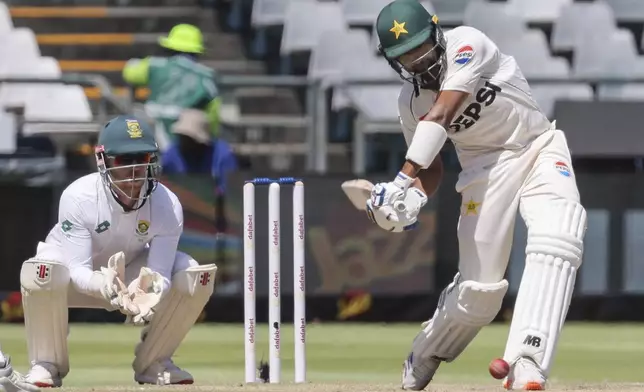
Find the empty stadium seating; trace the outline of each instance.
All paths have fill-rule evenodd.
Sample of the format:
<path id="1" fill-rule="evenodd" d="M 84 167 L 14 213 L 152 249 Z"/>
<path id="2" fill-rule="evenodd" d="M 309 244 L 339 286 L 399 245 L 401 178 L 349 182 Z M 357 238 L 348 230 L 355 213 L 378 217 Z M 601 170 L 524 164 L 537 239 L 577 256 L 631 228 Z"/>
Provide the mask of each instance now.
<path id="1" fill-rule="evenodd" d="M 7 109 L 22 108 L 26 125 L 22 128 L 23 135 L 42 134 L 44 130 L 37 125 L 45 123 L 79 123 L 91 122 L 93 118 L 87 99 L 81 87 L 77 85 L 68 85 L 60 83 L 3 83 L 0 87 L 0 107 Z M 19 78 L 60 79 L 62 75 L 58 61 L 50 57 L 42 56 L 34 32 L 27 28 L 15 28 L 8 9 L 4 3 L 0 3 L 0 49 L 2 53 L 0 60 L 0 79 Z M 0 140 L 0 153 L 7 154 L 15 151 L 17 139 L 13 131 L 15 127 L 15 121 L 11 115 L 2 110 L 0 114 L 0 122 L 3 131 Z M 44 132 L 58 132 L 62 130 L 51 124 Z"/>
<path id="2" fill-rule="evenodd" d="M 429 11 L 437 14 L 445 32 L 462 24 L 476 27 L 492 38 L 504 53 L 514 56 L 531 84 L 534 97 L 548 116 L 554 116 L 555 102 L 565 100 L 644 100 L 644 0 L 419 0 Z M 241 57 L 248 56 L 252 63 L 263 63 L 271 73 L 288 72 L 304 73 L 310 81 L 317 81 L 331 92 L 329 103 L 329 129 L 352 127 L 353 119 L 333 115 L 352 110 L 363 120 L 396 123 L 397 115 L 391 105 L 402 81 L 378 55 L 374 24 L 378 11 L 391 0 L 219 0 L 218 3 L 231 3 L 222 19 L 229 21 L 228 30 L 215 27 L 209 36 L 212 52 L 223 59 L 236 58 L 234 64 L 242 64 Z M 141 37 L 128 44 L 104 46 L 98 50 L 89 41 L 78 48 L 90 60 L 82 61 L 68 56 L 69 46 L 59 45 L 22 26 L 24 21 L 10 18 L 10 10 L 0 1 L 0 46 L 15 59 L 26 57 L 29 64 L 18 69 L 11 68 L 4 55 L 0 62 L 0 77 L 46 75 L 58 77 L 66 71 L 74 71 L 98 60 L 97 53 L 109 54 L 99 71 L 118 82 L 121 63 L 135 53 L 148 54 L 157 50 L 152 35 L 158 31 L 137 18 L 128 18 L 133 22 L 124 26 L 129 35 Z M 75 86 L 53 85 L 37 85 L 29 87 L 13 85 L 0 88 L 0 104 L 25 104 L 27 116 L 33 119 L 42 119 L 51 115 L 76 121 L 92 118 L 87 103 Z M 273 92 L 260 102 L 258 90 L 236 93 L 236 102 L 246 102 L 246 96 L 253 95 L 251 108 L 273 113 L 290 114 L 304 111 L 303 97 L 288 99 L 289 105 L 276 105 L 283 95 Z M 59 0 L 65 4 L 86 5 L 128 5 L 131 1 L 109 0 Z M 59 96 L 74 101 L 76 106 L 65 105 L 34 109 L 51 96 Z M 78 32 L 94 23 L 89 19 L 69 26 Z M 66 33 L 65 27 L 50 22 L 47 28 Z M 100 33 L 106 35 L 115 31 L 107 30 L 110 24 L 101 24 Z M 15 0 L 16 3 L 41 3 L 46 0 Z M 42 89 L 46 94 L 31 94 L 32 89 Z M 164 19 L 159 17 L 154 26 L 170 27 L 159 23 Z M 356 85 L 365 79 L 370 80 L 370 85 Z M 145 28 L 144 34 L 134 33 L 138 28 Z M 242 106 L 238 113 L 248 113 Z M 166 5 L 173 0 L 162 0 Z"/>
<path id="3" fill-rule="evenodd" d="M 644 46 L 642 31 L 644 24 L 644 0 L 604 0 L 577 2 L 570 0 L 517 0 L 495 1 L 473 0 L 422 0 L 425 7 L 438 15 L 446 30 L 462 24 L 475 27 L 483 31 L 495 41 L 502 51 L 515 57 L 527 78 L 548 82 L 542 85 L 533 82 L 533 93 L 548 114 L 552 115 L 553 103 L 559 99 L 614 99 L 628 97 L 639 98 L 641 89 L 622 84 L 611 83 L 605 87 L 601 82 L 606 79 L 644 79 L 644 58 L 639 47 Z M 335 88 L 332 109 L 337 110 L 352 105 L 356 108 L 363 105 L 351 100 L 342 84 L 368 75 L 389 82 L 393 76 L 382 68 L 384 62 L 375 58 L 377 42 L 373 27 L 378 11 L 390 0 L 254 0 L 252 11 L 252 26 L 259 31 L 268 24 L 284 26 L 280 52 L 282 58 L 298 51 L 311 52 L 308 78 L 322 79 Z M 623 23 L 639 23 L 640 28 L 626 28 Z M 352 73 L 351 63 L 360 64 L 358 72 Z M 364 99 L 373 96 L 373 105 L 378 106 L 375 94 L 366 94 Z M 382 87 L 380 91 L 395 91 L 397 87 Z M 596 94 L 591 85 L 595 82 L 601 86 Z"/>
<path id="4" fill-rule="evenodd" d="M 553 118 L 556 101 L 620 100 L 644 100 L 644 83 L 630 83 L 644 81 L 644 0 L 422 0 L 423 5 L 438 16 L 445 32 L 462 24 L 478 28 L 492 38 L 503 52 L 514 57 L 531 84 L 533 96 L 547 115 Z M 266 28 L 283 28 L 282 41 L 276 55 L 282 62 L 288 62 L 293 54 L 310 53 L 307 76 L 311 80 L 318 80 L 333 91 L 330 110 L 337 113 L 350 108 L 367 121 L 396 123 L 397 114 L 393 106 L 400 82 L 377 54 L 378 39 L 373 28 L 379 10 L 389 0 L 248 0 L 253 2 L 250 27 L 259 37 Z M 362 86 L 346 85 L 367 78 L 382 80 L 382 85 Z M 340 115 L 330 129 L 347 128 Z M 263 58 L 270 59 L 272 54 L 262 53 Z"/>

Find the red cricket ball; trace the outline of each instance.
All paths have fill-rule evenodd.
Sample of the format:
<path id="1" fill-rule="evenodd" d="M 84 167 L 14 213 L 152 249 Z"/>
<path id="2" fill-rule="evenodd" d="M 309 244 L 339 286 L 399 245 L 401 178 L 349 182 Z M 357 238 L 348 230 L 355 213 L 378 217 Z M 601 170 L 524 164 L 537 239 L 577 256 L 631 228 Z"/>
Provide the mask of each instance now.
<path id="1" fill-rule="evenodd" d="M 502 379 L 506 377 L 510 371 L 510 367 L 508 363 L 504 360 L 500 358 L 498 358 L 491 361 L 489 365 L 489 371 L 492 377 L 496 379 Z"/>

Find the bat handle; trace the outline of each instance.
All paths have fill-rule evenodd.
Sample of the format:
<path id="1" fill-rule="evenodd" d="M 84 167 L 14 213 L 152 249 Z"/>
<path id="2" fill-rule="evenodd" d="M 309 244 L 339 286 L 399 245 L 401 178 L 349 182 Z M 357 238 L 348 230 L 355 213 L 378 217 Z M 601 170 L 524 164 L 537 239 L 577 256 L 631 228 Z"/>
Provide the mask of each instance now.
<path id="1" fill-rule="evenodd" d="M 394 209 L 398 212 L 405 212 L 407 208 L 404 202 L 405 201 L 398 201 L 394 202 Z"/>

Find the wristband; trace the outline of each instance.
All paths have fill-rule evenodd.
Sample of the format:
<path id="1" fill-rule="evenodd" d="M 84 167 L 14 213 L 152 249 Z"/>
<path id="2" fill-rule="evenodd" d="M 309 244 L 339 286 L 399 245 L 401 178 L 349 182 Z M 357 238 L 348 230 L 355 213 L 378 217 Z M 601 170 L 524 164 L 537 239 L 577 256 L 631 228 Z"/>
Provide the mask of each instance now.
<path id="1" fill-rule="evenodd" d="M 406 159 L 411 161 L 426 169 L 433 161 L 440 151 L 447 138 L 447 134 L 445 128 L 436 122 L 430 121 L 420 121 L 417 126 L 406 155 Z"/>

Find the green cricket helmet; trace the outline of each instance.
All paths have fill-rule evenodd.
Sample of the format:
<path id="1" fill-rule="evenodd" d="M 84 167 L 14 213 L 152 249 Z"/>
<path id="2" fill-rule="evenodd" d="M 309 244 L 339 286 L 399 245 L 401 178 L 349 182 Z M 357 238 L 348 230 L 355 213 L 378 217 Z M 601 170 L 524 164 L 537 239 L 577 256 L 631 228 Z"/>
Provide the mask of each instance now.
<path id="1" fill-rule="evenodd" d="M 126 210 L 136 210 L 142 207 L 147 199 L 156 188 L 161 170 L 158 157 L 159 150 L 152 127 L 144 121 L 134 116 L 123 115 L 110 120 L 100 132 L 95 153 L 98 169 L 103 181 L 108 187 L 115 198 Z M 122 195 L 126 200 L 134 202 L 133 207 L 122 202 Z"/>
<path id="2" fill-rule="evenodd" d="M 437 91 L 442 80 L 446 67 L 446 42 L 436 15 L 431 14 L 416 0 L 395 0 L 383 8 L 379 14 L 376 23 L 377 32 L 380 43 L 378 47 L 379 52 L 384 56 L 391 66 L 402 78 L 418 87 Z"/>

